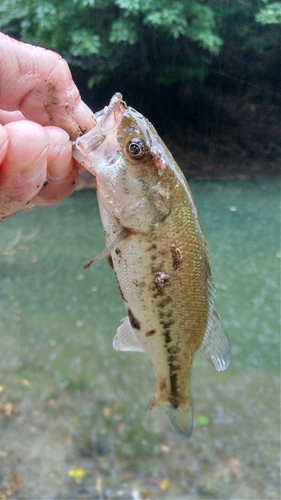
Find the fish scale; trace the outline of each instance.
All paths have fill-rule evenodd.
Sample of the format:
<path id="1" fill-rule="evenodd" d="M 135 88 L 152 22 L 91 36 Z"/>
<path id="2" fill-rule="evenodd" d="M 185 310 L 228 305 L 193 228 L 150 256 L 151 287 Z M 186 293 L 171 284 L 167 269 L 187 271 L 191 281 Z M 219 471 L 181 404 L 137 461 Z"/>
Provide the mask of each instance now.
<path id="1" fill-rule="evenodd" d="M 219 371 L 228 367 L 230 355 L 229 343 L 221 321 L 213 305 L 213 286 L 207 248 L 189 187 L 179 167 L 151 124 L 139 113 L 126 105 L 120 94 L 115 94 L 95 127 L 75 142 L 74 155 L 90 171 L 96 176 L 98 201 L 107 249 L 112 264 L 127 313 L 117 331 L 112 345 L 118 350 L 145 352 L 151 361 L 156 379 L 156 387 L 149 408 L 160 406 L 167 412 L 172 426 L 179 434 L 190 437 L 193 417 L 190 383 L 193 356 L 198 349 Z"/>

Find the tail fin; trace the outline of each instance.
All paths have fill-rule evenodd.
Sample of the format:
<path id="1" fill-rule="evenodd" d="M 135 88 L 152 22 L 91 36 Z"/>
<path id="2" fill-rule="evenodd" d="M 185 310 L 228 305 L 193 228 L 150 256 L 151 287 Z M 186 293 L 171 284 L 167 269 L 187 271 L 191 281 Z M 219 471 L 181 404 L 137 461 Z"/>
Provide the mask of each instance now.
<path id="1" fill-rule="evenodd" d="M 169 418 L 171 425 L 175 432 L 189 439 L 192 433 L 193 421 L 193 408 L 191 402 L 189 406 L 179 407 L 175 407 L 170 404 L 166 407 L 165 411 Z"/>
<path id="2" fill-rule="evenodd" d="M 193 411 L 192 402 L 191 398 L 186 404 L 177 407 L 173 406 L 170 402 L 159 402 L 155 396 L 154 396 L 149 406 L 148 411 L 158 407 L 159 408 L 161 407 L 165 409 L 165 412 L 169 418 L 170 423 L 174 431 L 178 434 L 186 438 L 190 437 L 192 433 L 193 421 Z"/>

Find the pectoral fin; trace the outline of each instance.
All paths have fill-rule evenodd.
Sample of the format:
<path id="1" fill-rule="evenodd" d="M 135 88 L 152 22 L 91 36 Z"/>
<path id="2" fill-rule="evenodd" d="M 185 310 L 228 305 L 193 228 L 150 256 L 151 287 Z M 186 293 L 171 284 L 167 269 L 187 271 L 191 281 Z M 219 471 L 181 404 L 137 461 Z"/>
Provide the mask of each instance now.
<path id="1" fill-rule="evenodd" d="M 147 232 L 151 230 L 151 228 L 167 218 L 171 211 L 172 205 L 171 199 L 169 191 L 161 186 L 155 185 L 149 189 L 147 193 L 142 197 L 137 199 L 133 202 L 126 206 L 115 210 L 115 215 L 123 226 L 137 232 Z"/>
<path id="2" fill-rule="evenodd" d="M 118 328 L 117 332 L 114 338 L 113 343 L 113 348 L 120 351 L 130 351 L 145 352 L 141 346 L 138 341 L 136 336 L 130 324 L 129 317 L 124 317 L 121 324 Z"/>
<path id="3" fill-rule="evenodd" d="M 228 367 L 230 360 L 230 347 L 228 338 L 223 325 L 219 316 L 217 312 L 212 305 L 210 306 L 210 310 L 208 318 L 207 325 L 201 345 L 199 350 L 203 356 L 210 360 L 214 367 L 219 371 L 223 371 Z"/>

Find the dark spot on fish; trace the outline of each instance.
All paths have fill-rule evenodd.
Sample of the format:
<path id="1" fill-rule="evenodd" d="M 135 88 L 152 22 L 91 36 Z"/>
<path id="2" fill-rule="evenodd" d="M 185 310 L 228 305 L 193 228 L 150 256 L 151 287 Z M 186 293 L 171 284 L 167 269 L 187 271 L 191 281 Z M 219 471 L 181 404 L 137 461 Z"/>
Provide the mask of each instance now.
<path id="1" fill-rule="evenodd" d="M 115 254 L 117 255 L 118 259 L 118 264 L 120 264 L 122 256 L 121 250 L 117 247 L 115 250 Z"/>
<path id="2" fill-rule="evenodd" d="M 178 400 L 177 381 L 177 373 L 171 373 L 170 371 L 170 378 L 171 394 L 170 403 L 171 403 L 173 407 L 177 408 L 179 403 Z"/>
<path id="3" fill-rule="evenodd" d="M 114 269 L 112 257 L 110 253 L 109 253 L 107 257 L 107 261 L 109 265 L 112 269 Z"/>
<path id="4" fill-rule="evenodd" d="M 153 336 L 156 332 L 157 330 L 155 329 L 153 329 L 145 333 L 145 336 L 148 337 Z"/>
<path id="5" fill-rule="evenodd" d="M 140 322 L 137 319 L 133 314 L 131 310 L 129 308 L 128 310 L 128 315 L 130 323 L 132 327 L 138 330 L 140 330 L 141 326 Z"/>
<path id="6" fill-rule="evenodd" d="M 178 385 L 178 370 L 180 367 L 174 365 L 174 356 L 169 356 L 168 359 L 169 369 L 170 389 L 170 396 L 169 400 L 172 406 L 176 408 L 179 404 L 179 399 L 177 383 Z"/>
<path id="7" fill-rule="evenodd" d="M 172 340 L 171 333 L 169 329 L 164 329 L 164 334 L 165 346 L 166 346 L 170 343 L 171 343 Z"/>
<path id="8" fill-rule="evenodd" d="M 159 388 L 160 386 L 160 391 L 165 391 L 167 388 L 166 379 L 162 379 L 161 381 L 160 379 Z"/>
<path id="9" fill-rule="evenodd" d="M 163 308 L 164 307 L 171 301 L 171 297 L 167 296 L 168 297 L 164 297 L 160 299 L 157 303 L 157 305 L 159 308 Z"/>
<path id="10" fill-rule="evenodd" d="M 178 383 L 178 372 L 180 369 L 180 363 L 178 357 L 180 350 L 179 346 L 172 343 L 171 340 L 170 330 L 164 331 L 165 346 L 167 350 L 167 361 L 169 369 L 170 390 L 170 394 L 169 401 L 173 407 L 177 408 L 179 404 Z"/>
<path id="11" fill-rule="evenodd" d="M 46 186 L 49 184 L 49 180 L 47 178 L 44 182 L 43 186 L 45 187 Z"/>
<path id="12" fill-rule="evenodd" d="M 182 254 L 179 248 L 174 245 L 173 243 L 170 248 L 172 256 L 173 266 L 173 267 L 175 270 L 179 268 L 181 264 L 182 260 Z"/>
<path id="13" fill-rule="evenodd" d="M 118 278 L 116 274 L 115 272 L 115 274 L 117 283 L 121 297 L 123 301 L 128 302 L 125 297 L 122 291 Z"/>
<path id="14" fill-rule="evenodd" d="M 165 327 L 163 328 L 169 328 L 174 324 L 174 320 L 172 319 L 161 319 L 160 322 L 161 325 Z"/>
<path id="15" fill-rule="evenodd" d="M 72 185 L 75 185 L 77 183 L 74 181 L 73 180 Z"/>
<path id="16" fill-rule="evenodd" d="M 167 351 L 170 355 L 177 356 L 175 355 L 179 354 L 179 350 L 178 346 L 174 345 L 175 346 L 169 346 L 167 350 Z"/>
<path id="17" fill-rule="evenodd" d="M 162 272 L 154 272 L 155 278 L 153 282 L 154 282 L 156 289 L 161 293 L 164 287 L 168 282 L 170 278 L 170 276 Z"/>
<path id="18" fill-rule="evenodd" d="M 145 281 L 133 280 L 133 284 L 137 287 L 139 287 L 144 288 L 146 285 Z"/>
<path id="19" fill-rule="evenodd" d="M 157 245 L 154 243 L 146 250 L 149 251 L 156 250 L 157 249 Z"/>

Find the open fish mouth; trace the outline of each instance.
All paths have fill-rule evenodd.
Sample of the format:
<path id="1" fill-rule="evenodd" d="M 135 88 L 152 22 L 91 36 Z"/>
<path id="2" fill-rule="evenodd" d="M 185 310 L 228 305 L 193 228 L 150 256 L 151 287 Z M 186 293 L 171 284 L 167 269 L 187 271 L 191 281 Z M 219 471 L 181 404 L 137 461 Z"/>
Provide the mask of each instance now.
<path id="1" fill-rule="evenodd" d="M 89 131 L 84 135 L 78 138 L 73 144 L 73 157 L 86 168 L 89 170 L 93 170 L 93 163 L 99 160 L 115 153 L 120 147 L 115 133 L 119 126 L 124 113 L 127 108 L 126 102 L 125 104 L 120 93 L 115 93 L 111 99 L 109 105 L 97 113 L 97 124 Z M 98 148 L 98 153 L 94 153 Z"/>

